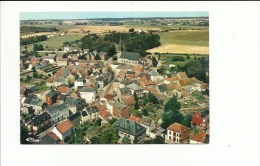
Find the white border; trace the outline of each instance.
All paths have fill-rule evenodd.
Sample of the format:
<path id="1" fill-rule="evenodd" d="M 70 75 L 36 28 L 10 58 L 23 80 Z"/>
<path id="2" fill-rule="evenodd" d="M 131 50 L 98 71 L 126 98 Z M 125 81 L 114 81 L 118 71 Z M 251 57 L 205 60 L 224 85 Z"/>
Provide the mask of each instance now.
<path id="1" fill-rule="evenodd" d="M 259 165 L 259 45 L 259 19 L 259 2 L 138 2 L 1 2 L 1 164 L 5 166 L 18 165 L 23 166 L 38 165 L 104 165 L 171 165 L 178 164 L 182 165 L 219 166 L 245 166 L 243 165 L 254 166 Z M 19 144 L 19 32 L 19 13 L 28 11 L 124 11 L 209 11 L 210 23 L 210 89 L 211 137 L 209 145 L 166 145 L 162 146 L 156 145 L 150 146 L 146 145 L 140 146 L 114 146 L 110 145 L 86 146 L 23 146 Z"/>

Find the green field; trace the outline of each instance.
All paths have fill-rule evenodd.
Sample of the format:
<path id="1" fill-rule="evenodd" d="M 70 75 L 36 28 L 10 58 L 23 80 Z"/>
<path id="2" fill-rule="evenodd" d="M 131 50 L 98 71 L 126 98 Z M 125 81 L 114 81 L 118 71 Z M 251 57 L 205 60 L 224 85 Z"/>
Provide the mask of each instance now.
<path id="1" fill-rule="evenodd" d="M 84 36 L 80 35 L 69 35 L 65 36 L 61 36 L 55 37 L 48 39 L 45 41 L 43 41 L 35 44 L 41 44 L 42 44 L 45 49 L 47 45 L 48 47 L 48 49 L 55 49 L 62 48 L 64 42 L 71 42 L 77 40 L 79 40 Z M 31 45 L 27 45 L 27 49 L 28 51 L 32 51 L 33 50 L 33 46 L 34 44 L 29 44 Z M 73 49 L 78 49 L 78 46 L 75 44 L 72 45 Z M 25 50 L 25 46 L 21 46 L 21 50 L 23 51 Z"/>
<path id="2" fill-rule="evenodd" d="M 160 37 L 160 41 L 162 45 L 165 44 L 172 44 L 183 45 L 202 46 L 209 46 L 209 31 L 204 30 L 202 31 L 179 31 L 165 32 L 157 33 Z"/>

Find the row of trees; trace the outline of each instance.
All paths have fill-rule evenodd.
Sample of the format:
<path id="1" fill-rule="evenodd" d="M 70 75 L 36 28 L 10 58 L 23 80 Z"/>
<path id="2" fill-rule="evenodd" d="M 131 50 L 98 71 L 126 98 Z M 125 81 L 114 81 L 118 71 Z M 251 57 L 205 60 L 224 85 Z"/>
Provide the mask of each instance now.
<path id="1" fill-rule="evenodd" d="M 34 44 L 33 47 L 33 51 L 35 52 L 44 50 L 43 45 L 41 44 Z"/>
<path id="2" fill-rule="evenodd" d="M 106 41 L 102 38 L 95 36 L 92 37 L 88 35 L 84 36 L 81 40 L 81 44 L 82 42 L 81 47 L 82 49 L 86 49 L 86 48 L 91 50 L 91 51 L 95 50 L 99 52 L 101 51 L 106 52 L 109 57 L 111 57 L 116 53 L 116 49 L 114 43 L 109 41 Z"/>
<path id="3" fill-rule="evenodd" d="M 32 32 L 36 33 L 43 32 L 54 32 L 59 30 L 55 27 L 43 27 L 29 26 L 21 26 L 20 28 L 20 32 L 23 33 L 27 33 Z"/>
<path id="4" fill-rule="evenodd" d="M 31 44 L 47 40 L 47 39 L 46 35 L 41 35 L 43 36 L 32 36 L 25 38 L 20 38 L 20 46 L 25 45 Z"/>
<path id="5" fill-rule="evenodd" d="M 146 54 L 146 50 L 149 49 L 160 46 L 161 45 L 160 40 L 160 36 L 156 34 L 142 32 L 140 33 L 133 32 L 131 33 L 124 33 L 112 32 L 111 34 L 107 34 L 105 37 L 105 40 L 119 44 L 120 38 L 120 36 L 123 44 L 123 50 L 131 52 L 135 52 L 139 53 L 143 56 L 147 55 Z M 134 31 L 134 29 L 132 30 Z"/>

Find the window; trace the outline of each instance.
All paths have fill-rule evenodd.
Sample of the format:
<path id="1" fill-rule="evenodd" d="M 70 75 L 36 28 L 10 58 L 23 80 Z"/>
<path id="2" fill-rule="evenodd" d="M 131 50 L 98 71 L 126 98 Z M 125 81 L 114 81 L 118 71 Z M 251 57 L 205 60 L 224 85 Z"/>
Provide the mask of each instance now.
<path id="1" fill-rule="evenodd" d="M 170 139 L 172 139 L 170 135 L 169 138 Z"/>
<path id="2" fill-rule="evenodd" d="M 171 135 L 171 131 L 169 131 L 170 136 Z"/>

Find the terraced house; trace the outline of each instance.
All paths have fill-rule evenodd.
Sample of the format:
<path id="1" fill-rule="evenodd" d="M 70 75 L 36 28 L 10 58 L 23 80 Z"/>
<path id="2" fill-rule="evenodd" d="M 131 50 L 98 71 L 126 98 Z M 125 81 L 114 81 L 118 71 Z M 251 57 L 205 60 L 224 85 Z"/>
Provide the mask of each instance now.
<path id="1" fill-rule="evenodd" d="M 49 107 L 47 107 L 45 111 L 51 116 L 51 123 L 52 125 L 57 123 L 62 120 L 67 118 L 69 115 L 69 110 L 68 106 L 64 104 L 60 104 L 60 105 L 55 104 Z"/>

